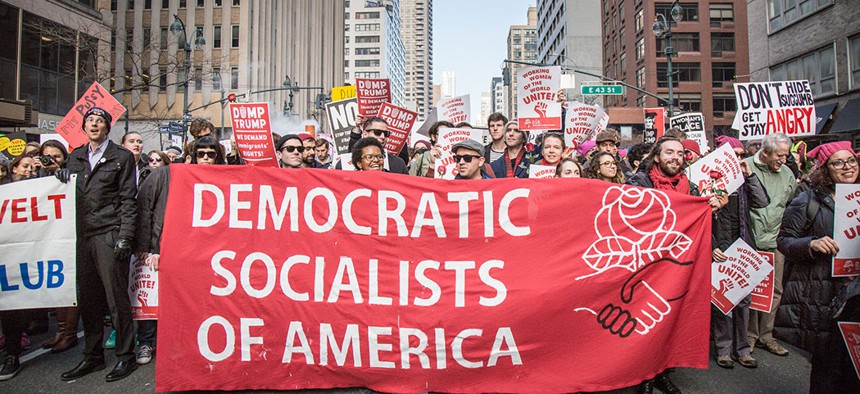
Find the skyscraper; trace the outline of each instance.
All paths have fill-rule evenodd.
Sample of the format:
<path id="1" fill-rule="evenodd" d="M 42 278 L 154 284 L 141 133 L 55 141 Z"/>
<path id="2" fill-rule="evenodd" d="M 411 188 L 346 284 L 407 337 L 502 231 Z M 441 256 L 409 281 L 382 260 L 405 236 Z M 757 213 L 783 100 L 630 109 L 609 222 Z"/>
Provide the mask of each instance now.
<path id="1" fill-rule="evenodd" d="M 433 66 L 433 0 L 401 0 L 401 25 L 402 37 L 405 53 L 405 70 L 406 82 L 404 95 L 407 107 L 414 106 L 420 118 L 424 119 L 435 104 L 432 100 Z"/>
<path id="2" fill-rule="evenodd" d="M 493 77 L 491 82 L 492 102 L 492 112 L 503 112 L 505 105 L 505 88 L 501 77 Z"/>
<path id="3" fill-rule="evenodd" d="M 348 83 L 354 84 L 356 78 L 390 78 L 392 103 L 404 106 L 406 81 L 404 48 L 401 33 L 400 0 L 368 1 L 350 1 L 346 8 L 344 62 L 344 80 Z"/>
<path id="4" fill-rule="evenodd" d="M 510 26 L 507 41 L 507 59 L 523 62 L 536 62 L 538 53 L 537 50 L 537 12 L 535 7 L 529 7 L 527 14 L 527 24 L 523 25 L 514 25 Z M 513 63 L 507 63 L 507 69 L 510 73 L 510 83 L 507 87 L 507 103 L 503 113 L 511 119 L 517 118 L 516 103 L 517 96 L 516 91 L 517 87 L 516 82 L 516 73 L 524 65 Z"/>
<path id="5" fill-rule="evenodd" d="M 441 98 L 453 97 L 457 95 L 456 82 L 456 75 L 454 71 L 443 71 L 441 79 Z"/>

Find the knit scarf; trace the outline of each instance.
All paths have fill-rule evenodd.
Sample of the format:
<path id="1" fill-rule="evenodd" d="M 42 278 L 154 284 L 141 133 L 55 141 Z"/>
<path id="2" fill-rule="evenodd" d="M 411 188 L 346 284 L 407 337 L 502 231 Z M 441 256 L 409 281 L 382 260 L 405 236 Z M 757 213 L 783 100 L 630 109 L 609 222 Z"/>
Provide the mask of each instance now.
<path id="1" fill-rule="evenodd" d="M 655 189 L 662 190 L 673 191 L 685 194 L 690 194 L 690 185 L 685 173 L 682 171 L 674 176 L 670 177 L 663 175 L 658 166 L 655 164 L 649 173 L 649 177 L 652 181 Z"/>
<path id="2" fill-rule="evenodd" d="M 520 149 L 518 154 L 516 158 L 512 159 L 509 158 L 507 150 L 504 155 L 505 159 L 508 164 L 506 167 L 506 177 L 511 178 L 515 177 L 516 168 L 519 166 L 523 159 L 526 150 L 524 146 L 520 148 Z"/>

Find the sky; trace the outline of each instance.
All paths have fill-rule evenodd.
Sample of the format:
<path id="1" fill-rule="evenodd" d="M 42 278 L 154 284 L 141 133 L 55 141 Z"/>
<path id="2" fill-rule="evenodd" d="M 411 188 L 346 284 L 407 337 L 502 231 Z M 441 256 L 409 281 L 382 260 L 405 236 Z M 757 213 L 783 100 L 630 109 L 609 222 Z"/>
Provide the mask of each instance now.
<path id="1" fill-rule="evenodd" d="M 456 95 L 469 94 L 473 124 L 477 127 L 485 126 L 475 118 L 480 116 L 480 96 L 482 91 L 489 91 L 492 77 L 502 77 L 502 63 L 506 56 L 508 30 L 511 25 L 523 25 L 527 23 L 527 11 L 530 6 L 535 6 L 536 0 L 434 0 L 433 5 L 433 45 L 434 57 L 433 72 L 434 84 L 441 84 L 442 71 L 454 71 L 456 78 Z"/>

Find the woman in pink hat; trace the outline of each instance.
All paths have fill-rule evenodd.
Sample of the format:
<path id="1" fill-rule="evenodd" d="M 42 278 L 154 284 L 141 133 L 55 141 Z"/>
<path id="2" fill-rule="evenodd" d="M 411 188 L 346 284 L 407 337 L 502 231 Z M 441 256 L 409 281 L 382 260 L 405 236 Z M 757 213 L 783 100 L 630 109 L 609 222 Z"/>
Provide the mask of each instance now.
<path id="1" fill-rule="evenodd" d="M 816 162 L 816 168 L 811 175 L 812 189 L 797 196 L 785 210 L 781 227 L 777 240 L 779 251 L 787 256 L 786 277 L 783 296 L 775 321 L 774 335 L 813 354 L 810 384 L 810 393 L 852 392 L 860 386 L 860 382 L 855 374 L 834 318 L 835 313 L 834 300 L 846 287 L 849 279 L 832 277 L 832 258 L 841 246 L 833 240 L 835 184 L 855 184 L 858 179 L 858 161 L 849 141 L 839 141 L 821 145 L 808 153 Z"/>

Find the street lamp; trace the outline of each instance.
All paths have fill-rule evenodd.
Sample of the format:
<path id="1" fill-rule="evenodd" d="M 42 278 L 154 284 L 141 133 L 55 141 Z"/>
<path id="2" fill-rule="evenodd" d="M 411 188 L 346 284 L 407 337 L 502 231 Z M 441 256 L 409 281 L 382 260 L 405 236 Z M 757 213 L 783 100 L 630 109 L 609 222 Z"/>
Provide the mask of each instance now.
<path id="1" fill-rule="evenodd" d="M 299 86 L 297 82 L 293 80 L 287 75 L 283 84 L 284 88 L 289 89 L 289 104 L 285 100 L 284 109 L 284 116 L 293 116 L 294 96 L 294 92 L 298 92 L 300 90 Z"/>
<path id="2" fill-rule="evenodd" d="M 669 117 L 674 116 L 673 76 L 672 61 L 672 57 L 674 53 L 674 49 L 672 46 L 672 27 L 663 14 L 656 14 L 656 20 L 652 26 L 652 30 L 656 38 L 665 38 L 665 53 L 667 61 L 667 72 L 669 112 Z M 675 0 L 671 9 L 671 18 L 676 22 L 680 22 L 683 18 L 683 10 L 677 0 Z"/>
<path id="3" fill-rule="evenodd" d="M 174 14 L 174 22 L 170 25 L 169 30 L 180 39 L 183 44 L 185 55 L 185 78 L 183 84 L 184 89 L 183 112 L 182 119 L 184 128 L 183 135 L 183 143 L 187 138 L 187 130 L 191 117 L 189 110 L 188 85 L 190 77 L 191 54 L 192 52 L 191 45 L 184 22 L 179 18 L 177 14 Z M 196 29 L 191 38 L 195 36 L 194 43 L 195 49 L 202 49 L 206 44 L 205 40 L 200 31 Z"/>

